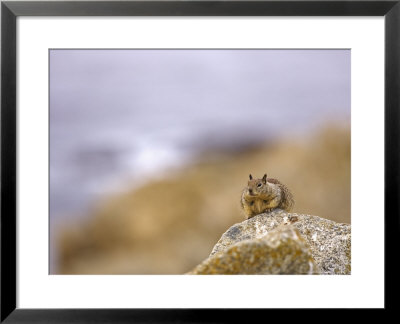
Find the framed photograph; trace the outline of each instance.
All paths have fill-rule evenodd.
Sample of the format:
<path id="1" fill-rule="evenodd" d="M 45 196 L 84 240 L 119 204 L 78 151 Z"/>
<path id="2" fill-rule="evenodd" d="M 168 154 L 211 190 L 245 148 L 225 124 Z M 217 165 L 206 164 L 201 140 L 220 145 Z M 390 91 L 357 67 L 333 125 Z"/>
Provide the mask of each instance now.
<path id="1" fill-rule="evenodd" d="M 1 321 L 6 323 L 29 322 L 80 323 L 90 322 L 203 321 L 227 322 L 240 312 L 301 308 L 391 308 L 389 282 L 396 282 L 391 254 L 399 233 L 399 101 L 400 1 L 165 1 L 1 1 Z M 302 295 L 288 298 L 295 291 Z"/>

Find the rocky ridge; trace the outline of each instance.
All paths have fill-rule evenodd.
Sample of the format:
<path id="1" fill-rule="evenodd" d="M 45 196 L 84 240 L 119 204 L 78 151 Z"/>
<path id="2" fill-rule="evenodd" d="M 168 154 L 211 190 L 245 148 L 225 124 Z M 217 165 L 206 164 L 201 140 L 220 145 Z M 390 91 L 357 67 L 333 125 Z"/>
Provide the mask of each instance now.
<path id="1" fill-rule="evenodd" d="M 287 213 L 279 208 L 269 213 L 264 213 L 230 227 L 222 236 L 213 249 L 209 257 L 193 269 L 189 274 L 351 274 L 351 225 L 336 222 L 316 216 L 292 213 Z"/>

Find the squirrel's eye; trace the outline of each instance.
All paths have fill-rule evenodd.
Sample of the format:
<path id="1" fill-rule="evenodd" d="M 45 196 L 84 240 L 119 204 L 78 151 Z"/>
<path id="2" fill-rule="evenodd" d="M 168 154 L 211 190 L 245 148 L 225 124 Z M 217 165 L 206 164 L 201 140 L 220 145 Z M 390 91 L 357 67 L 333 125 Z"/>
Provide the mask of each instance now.
<path id="1" fill-rule="evenodd" d="M 261 187 L 263 185 L 260 183 L 258 183 L 257 187 Z"/>

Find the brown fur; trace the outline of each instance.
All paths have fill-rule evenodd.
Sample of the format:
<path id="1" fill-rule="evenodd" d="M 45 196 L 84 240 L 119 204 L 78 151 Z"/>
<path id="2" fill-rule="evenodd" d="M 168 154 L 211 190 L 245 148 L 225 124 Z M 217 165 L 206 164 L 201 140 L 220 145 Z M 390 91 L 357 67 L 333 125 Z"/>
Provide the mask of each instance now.
<path id="1" fill-rule="evenodd" d="M 269 178 L 265 174 L 263 178 L 259 179 L 253 179 L 251 175 L 247 186 L 243 189 L 241 199 L 241 206 L 247 218 L 248 219 L 262 213 L 271 211 L 276 208 L 280 208 L 289 212 L 293 208 L 294 202 L 293 196 L 287 187 L 281 183 L 277 179 Z"/>

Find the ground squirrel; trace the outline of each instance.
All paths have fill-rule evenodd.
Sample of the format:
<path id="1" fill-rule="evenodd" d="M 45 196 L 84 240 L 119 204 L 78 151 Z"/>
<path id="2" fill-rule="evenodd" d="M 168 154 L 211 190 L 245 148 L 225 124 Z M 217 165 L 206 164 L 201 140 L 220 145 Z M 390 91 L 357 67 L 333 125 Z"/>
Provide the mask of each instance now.
<path id="1" fill-rule="evenodd" d="M 291 210 L 294 204 L 293 196 L 287 187 L 275 179 L 267 178 L 267 174 L 264 174 L 263 179 L 254 179 L 250 173 L 248 184 L 242 192 L 241 199 L 241 206 L 248 220 L 249 219 L 264 212 L 268 212 L 276 208 L 280 208 L 287 211 Z"/>

